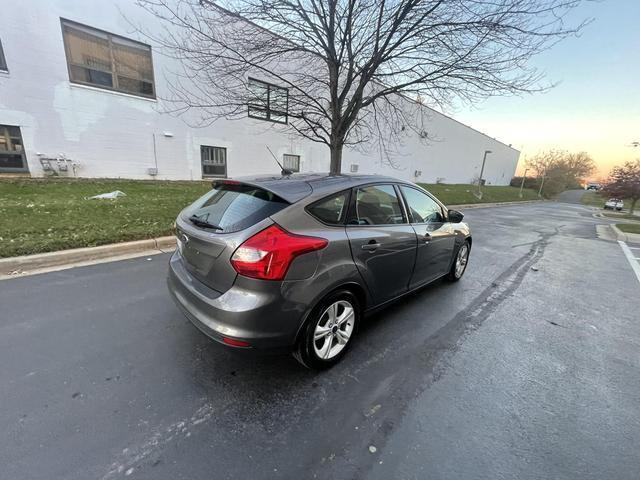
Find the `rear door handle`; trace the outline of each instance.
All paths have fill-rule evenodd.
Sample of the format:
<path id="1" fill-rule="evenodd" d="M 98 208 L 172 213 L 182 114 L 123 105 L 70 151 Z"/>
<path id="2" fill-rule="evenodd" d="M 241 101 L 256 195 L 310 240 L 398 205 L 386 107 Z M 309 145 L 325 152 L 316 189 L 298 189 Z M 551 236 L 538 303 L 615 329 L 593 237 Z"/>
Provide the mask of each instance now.
<path id="1" fill-rule="evenodd" d="M 425 233 L 423 237 L 422 238 L 423 243 L 428 243 L 432 240 L 432 236 L 428 233 Z"/>
<path id="2" fill-rule="evenodd" d="M 373 251 L 380 247 L 381 245 L 380 243 L 376 243 L 375 242 L 371 243 L 365 244 L 361 246 L 362 250 Z"/>

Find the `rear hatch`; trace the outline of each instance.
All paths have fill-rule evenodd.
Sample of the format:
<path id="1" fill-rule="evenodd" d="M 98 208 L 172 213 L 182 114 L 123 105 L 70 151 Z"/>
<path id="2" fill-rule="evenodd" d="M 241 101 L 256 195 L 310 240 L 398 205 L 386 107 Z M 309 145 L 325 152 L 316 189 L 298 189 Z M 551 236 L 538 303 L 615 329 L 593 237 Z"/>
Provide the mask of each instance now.
<path id="1" fill-rule="evenodd" d="M 177 231 L 178 245 L 185 268 L 197 279 L 209 287 L 221 293 L 227 291 L 233 284 L 237 274 L 231 264 L 230 259 L 237 247 L 250 237 L 273 222 L 268 218 L 291 204 L 272 192 L 255 185 L 231 181 L 220 181 L 213 184 L 212 190 L 181 212 L 177 220 Z"/>

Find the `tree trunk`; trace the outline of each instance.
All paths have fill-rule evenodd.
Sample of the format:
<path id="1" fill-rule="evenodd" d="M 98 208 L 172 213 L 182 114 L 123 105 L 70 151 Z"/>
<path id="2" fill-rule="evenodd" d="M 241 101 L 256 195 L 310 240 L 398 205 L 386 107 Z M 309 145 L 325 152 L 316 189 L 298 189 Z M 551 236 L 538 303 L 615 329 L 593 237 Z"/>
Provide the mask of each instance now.
<path id="1" fill-rule="evenodd" d="M 632 201 L 630 208 L 630 214 L 633 215 L 636 203 L 638 199 L 636 198 L 635 197 Z"/>
<path id="2" fill-rule="evenodd" d="M 340 174 L 341 172 L 342 156 L 343 146 L 342 144 L 330 145 L 330 174 Z"/>

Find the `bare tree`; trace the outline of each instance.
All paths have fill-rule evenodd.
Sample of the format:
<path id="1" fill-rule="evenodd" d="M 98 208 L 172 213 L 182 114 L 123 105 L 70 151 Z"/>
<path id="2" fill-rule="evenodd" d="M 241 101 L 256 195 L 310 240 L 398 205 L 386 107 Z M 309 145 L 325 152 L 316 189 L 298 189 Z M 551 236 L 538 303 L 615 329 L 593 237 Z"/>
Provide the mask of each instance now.
<path id="1" fill-rule="evenodd" d="M 443 106 L 458 98 L 471 102 L 490 96 L 541 91 L 552 86 L 543 82 L 543 75 L 530 65 L 531 58 L 567 36 L 578 32 L 585 23 L 567 27 L 564 22 L 565 15 L 580 4 L 581 0 L 172 0 L 137 0 L 140 5 L 164 21 L 165 28 L 162 34 L 146 33 L 159 48 L 182 62 L 182 71 L 175 73 L 169 85 L 175 112 L 182 113 L 195 108 L 200 112 L 200 124 L 208 124 L 220 118 L 234 119 L 246 116 L 248 107 L 259 116 L 275 107 L 274 119 L 304 138 L 327 145 L 331 153 L 330 172 L 340 172 L 343 147 L 347 145 L 376 145 L 384 151 L 411 133 L 426 139 L 422 103 Z M 252 77 L 274 84 L 273 90 L 251 81 Z"/>
<path id="2" fill-rule="evenodd" d="M 640 198 L 640 158 L 632 162 L 628 161 L 622 166 L 618 166 L 614 167 L 605 186 L 605 192 L 613 197 L 621 199 L 627 199 L 631 201 L 630 209 L 630 213 L 633 214 L 636 203 Z"/>
<path id="3" fill-rule="evenodd" d="M 536 183 L 539 185 L 543 183 L 545 195 L 552 196 L 567 189 L 579 188 L 581 182 L 595 170 L 595 162 L 588 153 L 584 152 L 571 153 L 564 150 L 549 150 L 537 153 L 535 156 L 528 158 L 526 164 L 528 169 L 533 170 L 537 177 Z M 541 181 L 544 176 L 544 182 Z"/>
<path id="4" fill-rule="evenodd" d="M 550 169 L 551 166 L 556 165 L 562 162 L 567 153 L 567 151 L 551 149 L 553 150 L 542 151 L 531 157 L 526 160 L 526 167 L 535 173 L 536 177 L 540 178 L 545 175 L 546 171 Z"/>

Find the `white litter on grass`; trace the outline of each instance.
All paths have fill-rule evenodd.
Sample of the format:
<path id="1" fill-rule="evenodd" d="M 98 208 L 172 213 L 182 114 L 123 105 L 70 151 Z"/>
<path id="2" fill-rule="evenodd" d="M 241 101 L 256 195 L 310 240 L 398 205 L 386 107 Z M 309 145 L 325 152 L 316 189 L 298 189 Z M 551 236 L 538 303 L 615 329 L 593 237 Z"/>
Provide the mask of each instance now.
<path id="1" fill-rule="evenodd" d="M 123 192 L 118 190 L 112 192 L 96 195 L 88 198 L 91 199 L 116 199 L 127 195 Z"/>

